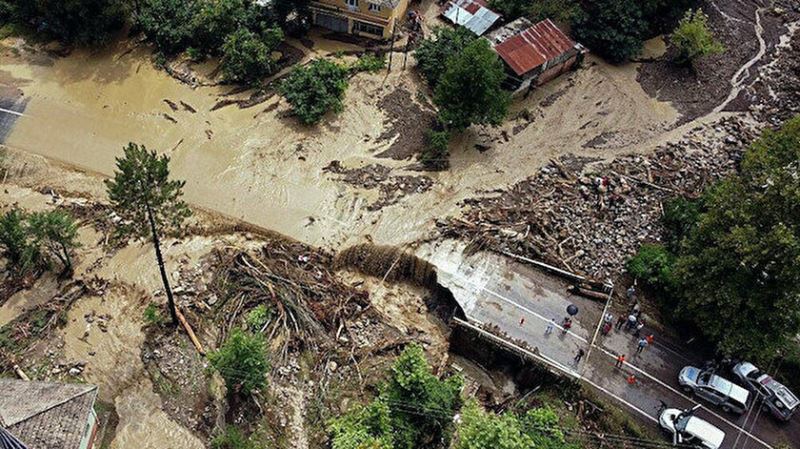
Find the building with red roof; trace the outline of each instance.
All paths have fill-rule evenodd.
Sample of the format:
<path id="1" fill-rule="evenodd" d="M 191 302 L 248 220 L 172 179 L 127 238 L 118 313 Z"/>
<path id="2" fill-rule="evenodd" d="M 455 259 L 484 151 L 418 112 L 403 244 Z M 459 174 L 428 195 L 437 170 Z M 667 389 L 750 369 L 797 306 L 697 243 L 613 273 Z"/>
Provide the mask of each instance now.
<path id="1" fill-rule="evenodd" d="M 545 83 L 550 80 L 579 65 L 586 51 L 584 47 L 571 39 L 549 19 L 533 24 L 525 18 L 520 18 L 490 33 L 487 37 L 495 51 L 506 64 L 509 75 L 508 86 L 517 92 L 529 89 Z"/>

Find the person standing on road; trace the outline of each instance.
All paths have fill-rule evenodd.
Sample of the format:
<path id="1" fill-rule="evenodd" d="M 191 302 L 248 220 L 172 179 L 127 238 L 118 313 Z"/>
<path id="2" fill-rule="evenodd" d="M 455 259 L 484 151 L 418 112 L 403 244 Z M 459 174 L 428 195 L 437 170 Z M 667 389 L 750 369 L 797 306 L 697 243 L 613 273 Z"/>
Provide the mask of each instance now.
<path id="1" fill-rule="evenodd" d="M 567 334 L 572 325 L 572 321 L 569 317 L 565 317 L 562 323 L 562 335 Z"/>
<path id="2" fill-rule="evenodd" d="M 615 367 L 620 368 L 624 365 L 625 361 L 625 356 L 624 354 L 620 354 L 617 358 L 616 360 Z"/>
<path id="3" fill-rule="evenodd" d="M 641 353 L 645 348 L 648 344 L 647 339 L 645 338 L 641 338 L 638 343 L 637 352 L 637 354 Z"/>
<path id="4" fill-rule="evenodd" d="M 545 331 L 545 335 L 550 335 L 553 331 L 556 324 L 555 319 L 556 318 L 552 318 L 550 322 L 548 323 L 546 328 Z"/>
<path id="5" fill-rule="evenodd" d="M 521 325 L 519 326 L 523 326 L 525 321 L 525 319 L 523 316 L 520 320 L 519 324 Z"/>
<path id="6" fill-rule="evenodd" d="M 636 384 L 636 378 L 634 374 L 630 374 L 627 379 L 627 383 L 632 386 Z"/>
<path id="7" fill-rule="evenodd" d="M 654 335 L 652 334 L 650 334 L 645 337 L 647 341 L 648 345 L 652 345 L 654 342 Z"/>
<path id="8" fill-rule="evenodd" d="M 643 319 L 641 320 L 640 320 L 636 326 L 636 329 L 634 334 L 637 339 L 640 335 L 641 331 L 645 325 L 645 323 Z"/>
<path id="9" fill-rule="evenodd" d="M 580 348 L 574 358 L 574 363 L 577 364 L 578 364 L 585 354 L 585 353 L 584 349 Z"/>
<path id="10" fill-rule="evenodd" d="M 616 330 L 620 330 L 627 320 L 627 318 L 623 315 L 625 314 L 621 314 L 618 318 L 615 326 Z"/>
<path id="11" fill-rule="evenodd" d="M 632 285 L 627 289 L 626 294 L 628 301 L 632 301 L 635 297 L 636 293 L 636 289 L 634 285 Z"/>
<path id="12" fill-rule="evenodd" d="M 632 329 L 636 326 L 638 320 L 636 315 L 634 314 L 630 314 L 627 319 L 626 328 L 626 330 L 630 331 Z"/>

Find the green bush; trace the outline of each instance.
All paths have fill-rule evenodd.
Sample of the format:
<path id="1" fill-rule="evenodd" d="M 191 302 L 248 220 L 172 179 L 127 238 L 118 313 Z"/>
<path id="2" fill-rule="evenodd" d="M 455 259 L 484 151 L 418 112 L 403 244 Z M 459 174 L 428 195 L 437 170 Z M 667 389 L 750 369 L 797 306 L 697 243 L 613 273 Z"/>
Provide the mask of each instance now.
<path id="1" fill-rule="evenodd" d="M 267 383 L 266 376 L 270 368 L 265 343 L 261 336 L 249 334 L 237 328 L 233 330 L 231 334 L 218 351 L 209 354 L 208 358 L 212 367 L 218 371 L 225 381 L 229 394 L 249 395 L 252 391 L 263 389 Z"/>
<path id="2" fill-rule="evenodd" d="M 674 258 L 666 249 L 663 245 L 657 244 L 645 244 L 640 247 L 636 255 L 627 262 L 627 271 L 634 277 L 643 281 L 649 285 L 660 288 L 669 288 L 673 282 L 673 270 Z"/>
<path id="3" fill-rule="evenodd" d="M 272 312 L 265 304 L 260 304 L 252 309 L 246 316 L 245 320 L 247 329 L 253 332 L 257 332 L 270 320 Z"/>
<path id="4" fill-rule="evenodd" d="M 328 111 L 339 112 L 343 110 L 343 98 L 348 85 L 347 76 L 347 69 L 335 63 L 322 59 L 317 59 L 307 66 L 295 68 L 279 86 L 279 90 L 292 107 L 294 114 L 305 124 L 313 124 L 319 122 Z"/>
<path id="5" fill-rule="evenodd" d="M 392 431 L 389 407 L 383 401 L 376 400 L 364 407 L 358 408 L 331 421 L 328 428 L 331 435 L 332 449 L 393 449 Z"/>
<path id="6" fill-rule="evenodd" d="M 264 446 L 258 444 L 248 437 L 237 427 L 230 425 L 225 428 L 223 432 L 213 438 L 211 442 L 211 449 L 260 449 Z"/>
<path id="7" fill-rule="evenodd" d="M 698 59 L 704 56 L 723 52 L 724 48 L 720 43 L 716 41 L 708 25 L 708 16 L 700 9 L 694 11 L 690 9 L 686 13 L 684 17 L 679 24 L 670 37 L 670 43 L 677 49 L 676 62 L 680 64 L 692 64 Z"/>
<path id="8" fill-rule="evenodd" d="M 539 0 L 533 2 L 527 11 L 527 15 L 532 21 L 536 22 L 547 19 L 555 20 L 556 21 L 571 24 L 582 12 L 581 3 L 577 0 Z"/>
<path id="9" fill-rule="evenodd" d="M 161 310 L 156 304 L 151 302 L 145 309 L 143 315 L 144 320 L 146 324 L 152 326 L 159 327 L 165 323 L 165 320 L 161 312 Z"/>
<path id="10" fill-rule="evenodd" d="M 673 253 L 678 253 L 680 242 L 689 235 L 692 230 L 696 226 L 700 216 L 702 205 L 701 199 L 691 199 L 683 197 L 678 197 L 664 202 L 664 214 L 662 218 L 662 223 L 664 226 L 664 241 L 668 250 Z"/>
<path id="11" fill-rule="evenodd" d="M 384 55 L 364 54 L 349 68 L 352 73 L 363 72 L 375 73 L 385 68 L 386 66 L 386 59 Z"/>
<path id="12" fill-rule="evenodd" d="M 244 28 L 241 28 L 226 38 L 222 48 L 222 59 L 221 64 L 223 75 L 227 81 L 243 83 L 251 83 L 272 72 L 275 67 L 271 54 L 284 38 L 283 32 L 278 28 L 269 29 L 262 37 Z"/>
<path id="13" fill-rule="evenodd" d="M 128 2 L 121 0 L 21 0 L 16 3 L 16 12 L 17 20 L 24 22 L 34 22 L 40 25 L 43 32 L 55 38 L 69 43 L 88 44 L 98 44 L 106 42 L 112 34 L 120 30 L 124 24 L 128 14 Z"/>
<path id="14" fill-rule="evenodd" d="M 449 167 L 449 148 L 450 133 L 446 131 L 438 131 L 431 129 L 426 132 L 426 144 L 420 156 L 420 160 L 425 167 L 432 170 L 443 170 Z"/>
<path id="15" fill-rule="evenodd" d="M 213 1 L 203 1 L 200 8 L 193 21 L 194 33 L 194 46 L 211 54 L 216 54 L 220 52 L 226 38 L 241 28 L 247 29 L 255 33 L 259 33 L 266 30 L 259 27 L 262 23 L 261 9 L 251 0 L 215 0 Z"/>
<path id="16" fill-rule="evenodd" d="M 9 268 L 13 270 L 19 277 L 37 268 L 42 262 L 42 255 L 38 245 L 37 245 L 31 232 L 27 221 L 29 216 L 23 212 L 17 209 L 13 209 L 0 216 L 0 248 L 3 252 L 3 256 L 7 259 Z"/>

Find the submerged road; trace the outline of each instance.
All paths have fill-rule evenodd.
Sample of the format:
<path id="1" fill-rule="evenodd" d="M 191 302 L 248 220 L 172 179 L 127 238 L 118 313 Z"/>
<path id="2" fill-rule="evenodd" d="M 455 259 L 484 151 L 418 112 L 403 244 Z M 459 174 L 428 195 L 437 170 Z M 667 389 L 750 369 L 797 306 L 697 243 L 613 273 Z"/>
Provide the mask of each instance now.
<path id="1" fill-rule="evenodd" d="M 636 354 L 636 338 L 628 332 L 614 330 L 607 336 L 600 335 L 597 331 L 606 304 L 569 294 L 566 290 L 568 284 L 528 266 L 510 262 L 499 256 L 484 253 L 468 256 L 462 255 L 463 244 L 447 242 L 422 248 L 416 253 L 437 266 L 440 283 L 450 289 L 463 309 L 470 323 L 493 325 L 513 340 L 526 342 L 530 348 L 536 348 L 534 357 L 558 371 L 581 380 L 600 392 L 614 399 L 656 426 L 661 401 L 675 408 L 689 408 L 697 404 L 703 406 L 696 414 L 726 432 L 723 449 L 753 449 L 774 448 L 782 444 L 800 448 L 800 423 L 797 418 L 789 423 L 779 423 L 758 407 L 741 416 L 723 413 L 719 408 L 684 394 L 677 383 L 677 374 L 683 366 L 702 362 L 690 350 L 665 343 L 656 335 L 656 343 L 640 354 Z M 578 305 L 580 311 L 570 331 L 563 335 L 559 326 L 549 336 L 545 332 L 548 323 L 553 319 L 560 324 L 568 304 Z M 617 354 L 625 354 L 627 359 L 623 368 L 614 368 Z M 580 363 L 574 363 L 573 358 L 580 348 L 588 353 Z M 627 378 L 632 373 L 638 380 L 634 386 L 628 385 Z"/>

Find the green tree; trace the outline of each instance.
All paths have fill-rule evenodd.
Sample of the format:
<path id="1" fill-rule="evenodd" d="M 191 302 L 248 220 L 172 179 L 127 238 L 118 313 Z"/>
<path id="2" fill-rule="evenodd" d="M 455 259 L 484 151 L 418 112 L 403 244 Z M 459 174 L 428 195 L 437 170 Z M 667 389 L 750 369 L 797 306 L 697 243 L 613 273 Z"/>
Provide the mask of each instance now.
<path id="1" fill-rule="evenodd" d="M 433 170 L 443 170 L 448 168 L 449 164 L 449 148 L 450 133 L 445 130 L 438 131 L 431 129 L 426 132 L 426 144 L 420 156 L 420 162 L 427 168 Z"/>
<path id="2" fill-rule="evenodd" d="M 154 247 L 157 261 L 168 301 L 168 305 L 173 324 L 178 324 L 174 300 L 167 275 L 160 244 L 161 234 L 177 231 L 192 213 L 182 198 L 185 181 L 169 180 L 169 157 L 165 155 L 160 156 L 154 151 L 148 151 L 145 146 L 130 143 L 124 149 L 124 156 L 116 158 L 117 169 L 114 174 L 114 178 L 105 181 L 112 208 L 123 219 L 117 226 L 117 235 L 123 237 L 150 238 Z"/>
<path id="3" fill-rule="evenodd" d="M 274 17 L 277 24 L 289 33 L 295 32 L 296 33 L 306 31 L 308 22 L 310 24 L 310 0 L 273 0 L 271 4 Z"/>
<path id="4" fill-rule="evenodd" d="M 78 227 L 74 218 L 67 212 L 60 210 L 33 213 L 28 219 L 30 231 L 36 242 L 36 245 L 47 250 L 47 252 L 59 260 L 63 267 L 62 275 L 71 275 L 73 269 L 71 252 L 81 245 L 78 241 Z"/>
<path id="5" fill-rule="evenodd" d="M 677 50 L 677 54 L 675 60 L 680 64 L 692 64 L 698 59 L 704 56 L 721 53 L 724 49 L 723 45 L 716 41 L 708 25 L 708 16 L 700 9 L 694 11 L 689 9 L 670 37 L 670 42 Z"/>
<path id="6" fill-rule="evenodd" d="M 226 382 L 228 393 L 232 395 L 236 394 L 247 395 L 253 391 L 263 389 L 267 383 L 266 376 L 270 368 L 267 356 L 267 350 L 261 334 L 249 334 L 237 328 L 233 330 L 231 334 L 218 351 L 209 354 L 208 358 L 210 363 L 220 374 Z"/>
<path id="7" fill-rule="evenodd" d="M 279 90 L 292 107 L 293 111 L 303 124 L 313 124 L 319 122 L 328 111 L 340 112 L 343 108 L 343 98 L 348 85 L 346 68 L 339 65 L 323 59 L 316 59 L 307 66 L 295 68 L 279 86 Z"/>
<path id="8" fill-rule="evenodd" d="M 674 274 L 679 281 L 673 293 L 678 300 L 678 312 L 697 326 L 710 341 L 715 342 L 720 352 L 759 359 L 772 359 L 800 330 L 800 211 L 800 116 L 786 123 L 780 131 L 767 131 L 745 153 L 740 172 L 725 179 L 705 192 L 696 223 L 679 245 Z"/>
<path id="9" fill-rule="evenodd" d="M 463 51 L 470 43 L 476 40 L 476 36 L 470 31 L 464 27 L 441 27 L 433 29 L 433 37 L 423 40 L 415 52 L 415 57 L 417 61 L 417 67 L 423 77 L 433 89 L 437 86 L 439 79 L 443 72 L 442 68 L 448 66 L 449 59 Z"/>
<path id="10" fill-rule="evenodd" d="M 532 0 L 489 0 L 489 8 L 503 16 L 504 20 L 511 21 L 527 14 L 532 4 Z"/>
<path id="11" fill-rule="evenodd" d="M 274 62 L 271 55 L 272 51 L 280 44 L 284 37 L 283 33 L 280 28 L 274 28 L 269 30 L 261 37 L 246 29 L 241 28 L 226 38 L 222 48 L 222 70 L 226 80 L 241 83 L 251 83 L 268 74 L 274 70 Z"/>
<path id="12" fill-rule="evenodd" d="M 463 408 L 462 420 L 458 427 L 458 439 L 453 449 L 529 449 L 535 447 L 532 438 L 525 433 L 516 416 L 510 413 L 501 415 L 484 412 L 474 402 Z"/>
<path id="13" fill-rule="evenodd" d="M 263 30 L 260 25 L 266 26 L 265 17 L 261 9 L 254 4 L 253 0 L 208 0 L 202 2 L 201 8 L 194 21 L 195 46 L 208 53 L 215 54 L 220 51 L 226 37 L 234 33 L 239 29 L 244 28 L 257 33 Z"/>
<path id="14" fill-rule="evenodd" d="M 212 439 L 211 444 L 211 449 L 261 449 L 262 447 L 244 434 L 239 428 L 229 425 L 219 434 Z"/>
<path id="15" fill-rule="evenodd" d="M 538 0 L 532 2 L 526 12 L 529 18 L 535 21 L 540 21 L 548 18 L 553 20 L 570 24 L 583 12 L 579 0 Z"/>
<path id="16" fill-rule="evenodd" d="M 421 347 L 417 345 L 411 345 L 404 350 L 395 362 L 392 368 L 390 378 L 383 390 L 381 397 L 389 406 L 394 440 L 394 449 L 414 449 L 432 444 L 447 443 L 451 438 L 453 431 L 453 417 L 461 407 L 462 401 L 460 394 L 463 382 L 458 375 L 441 380 L 432 373 Z M 419 413 L 420 409 L 430 413 Z"/>
<path id="17" fill-rule="evenodd" d="M 502 89 L 502 84 L 506 77 L 503 64 L 485 39 L 480 39 L 472 42 L 462 51 L 447 61 L 446 69 L 435 90 L 434 101 L 439 109 L 439 119 L 447 129 L 462 130 L 473 124 L 500 125 L 505 117 L 510 103 L 510 94 Z"/>
<path id="18" fill-rule="evenodd" d="M 645 20 L 638 0 L 595 0 L 585 3 L 585 11 L 576 18 L 573 29 L 577 39 L 614 63 L 621 63 L 636 55 L 641 51 L 648 24 Z"/>
<path id="19" fill-rule="evenodd" d="M 18 0 L 17 5 L 17 14 L 21 20 L 37 22 L 45 32 L 63 41 L 81 44 L 93 44 L 102 43 L 108 39 L 111 34 L 121 29 L 127 16 L 127 3 L 123 0 Z"/>
<path id="20" fill-rule="evenodd" d="M 159 51 L 168 54 L 174 54 L 185 50 L 191 43 L 194 33 L 194 21 L 199 11 L 200 4 L 195 0 L 142 0 L 136 19 L 138 24 L 149 40 L 155 44 Z"/>
<path id="21" fill-rule="evenodd" d="M 645 244 L 640 247 L 636 255 L 627 262 L 627 271 L 634 277 L 655 287 L 662 288 L 669 288 L 674 281 L 673 274 L 674 257 L 667 250 L 663 245 L 657 244 Z"/>
<path id="22" fill-rule="evenodd" d="M 24 274 L 37 266 L 40 262 L 41 258 L 41 254 L 39 249 L 34 243 L 28 228 L 27 219 L 27 215 L 18 209 L 12 209 L 0 217 L 0 247 L 3 251 L 3 256 L 7 259 L 9 266 L 13 268 L 19 276 Z"/>

